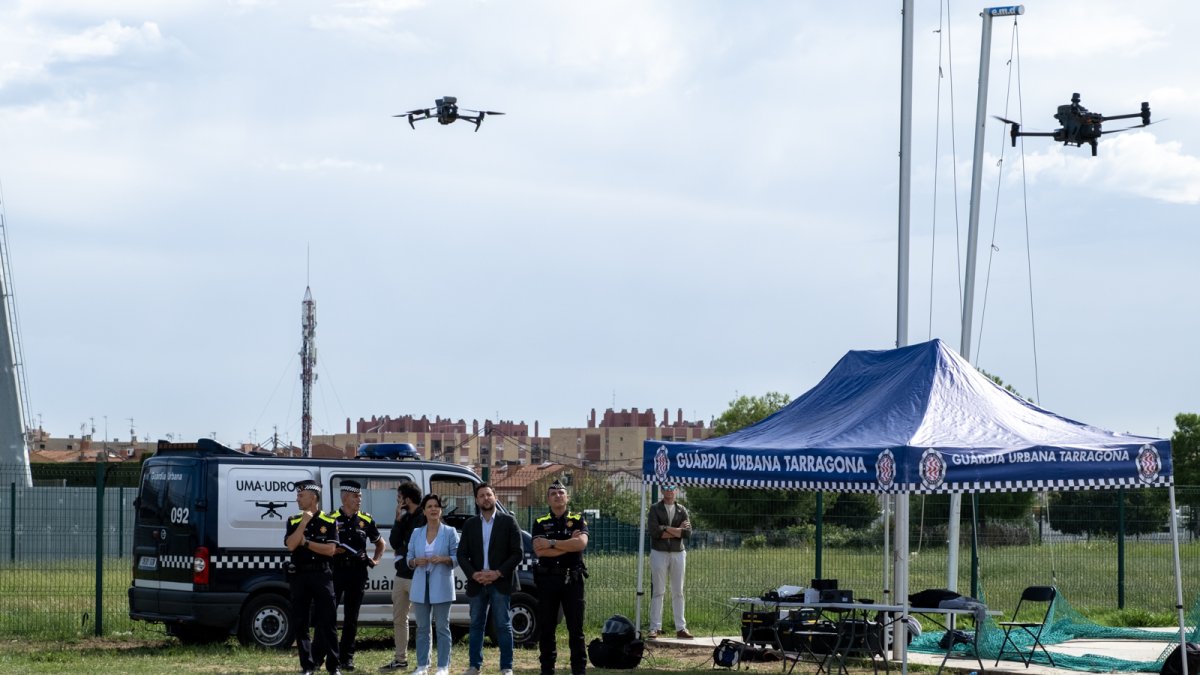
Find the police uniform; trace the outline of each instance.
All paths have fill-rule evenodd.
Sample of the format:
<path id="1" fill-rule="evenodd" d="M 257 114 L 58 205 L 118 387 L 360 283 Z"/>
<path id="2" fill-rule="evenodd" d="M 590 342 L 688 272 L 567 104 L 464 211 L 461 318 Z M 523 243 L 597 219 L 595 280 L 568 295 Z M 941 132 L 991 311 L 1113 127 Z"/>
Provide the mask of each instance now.
<path id="1" fill-rule="evenodd" d="M 584 580 L 586 571 L 582 552 L 573 552 L 559 556 L 539 559 L 535 568 L 538 593 L 538 618 L 541 672 L 546 675 L 553 674 L 557 660 L 556 633 L 560 605 L 566 622 L 570 652 L 571 672 L 575 675 L 580 675 L 586 672 L 587 657 L 583 631 L 585 604 Z M 531 533 L 532 537 L 544 537 L 553 541 L 569 540 L 577 532 L 588 534 L 588 526 L 581 513 L 573 512 L 569 509 L 559 518 L 552 511 L 535 520 Z"/>
<path id="2" fill-rule="evenodd" d="M 371 557 L 366 550 L 368 543 L 373 544 L 379 540 L 381 536 L 376 524 L 370 514 L 361 511 L 353 514 L 345 514 L 340 509 L 331 514 L 337 525 L 339 542 L 352 549 L 333 557 L 333 580 L 337 604 L 343 605 L 344 609 L 342 632 L 338 653 L 341 663 L 346 670 L 353 670 L 353 661 L 360 609 L 364 598 L 365 588 L 368 577 Z M 361 493 L 361 486 L 355 481 L 344 481 L 340 491 Z"/>
<path id="3" fill-rule="evenodd" d="M 323 661 L 334 665 L 326 667 L 331 672 L 338 671 L 338 649 L 336 629 L 336 606 L 330 558 L 313 552 L 304 544 L 291 551 L 291 562 L 288 574 L 292 605 L 291 620 L 295 628 L 301 670 L 307 672 L 315 670 Z M 331 516 L 319 510 L 304 529 L 304 536 L 309 542 L 334 543 L 338 541 L 337 524 Z M 285 540 L 299 528 L 304 514 L 299 513 L 287 520 Z M 308 489 L 320 494 L 320 487 L 314 480 L 297 483 L 297 489 Z M 310 617 L 314 636 L 310 641 Z"/>

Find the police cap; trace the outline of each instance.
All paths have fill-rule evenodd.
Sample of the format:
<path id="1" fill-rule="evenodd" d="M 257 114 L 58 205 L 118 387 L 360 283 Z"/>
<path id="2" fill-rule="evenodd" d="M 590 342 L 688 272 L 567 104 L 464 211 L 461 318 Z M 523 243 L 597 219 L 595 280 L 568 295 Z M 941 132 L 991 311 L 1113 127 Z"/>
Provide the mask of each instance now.
<path id="1" fill-rule="evenodd" d="M 344 480 L 340 486 L 340 491 L 357 494 L 361 494 L 361 484 L 356 481 L 350 480 Z"/>
<path id="2" fill-rule="evenodd" d="M 547 488 L 548 492 L 551 491 L 566 491 L 566 487 L 558 480 L 556 479 Z"/>
<path id="3" fill-rule="evenodd" d="M 314 480 L 303 480 L 295 483 L 295 487 L 297 491 L 308 490 L 320 494 L 322 490 L 320 484 Z"/>

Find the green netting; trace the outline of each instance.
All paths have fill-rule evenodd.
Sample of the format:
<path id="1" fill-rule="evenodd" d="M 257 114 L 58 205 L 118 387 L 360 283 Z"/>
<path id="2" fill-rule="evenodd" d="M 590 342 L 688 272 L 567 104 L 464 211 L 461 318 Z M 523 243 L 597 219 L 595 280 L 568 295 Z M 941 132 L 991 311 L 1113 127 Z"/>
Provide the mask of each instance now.
<path id="1" fill-rule="evenodd" d="M 1060 592 L 1054 600 L 1040 639 L 1045 646 L 1058 644 L 1074 639 L 1176 641 L 1166 647 L 1155 661 L 1137 661 L 1097 655 L 1076 656 L 1058 653 L 1053 654 L 1055 667 L 1088 672 L 1159 672 L 1167 655 L 1177 646 L 1178 634 L 1135 628 L 1102 626 L 1079 613 Z M 979 655 L 985 662 L 989 659 L 996 660 L 1004 640 L 1004 633 L 996 621 L 996 617 L 988 617 L 980 629 L 978 644 Z M 927 631 L 911 642 L 910 651 L 939 654 L 946 652 L 938 644 L 946 631 Z M 1188 641 L 1196 641 L 1200 633 L 1200 599 L 1186 616 Z M 1010 634 L 1018 649 L 1027 654 L 1033 644 L 1033 638 L 1018 629 L 1013 629 Z M 1037 604 L 1029 607 L 1029 614 L 1023 608 L 1018 620 L 1037 621 L 1041 620 L 1045 605 Z M 1050 662 L 1039 648 L 1032 658 L 1032 663 L 1050 667 Z M 1020 658 L 1009 644 L 1002 660 L 1020 662 Z M 954 654 L 970 656 L 970 645 L 958 644 L 953 647 Z M 998 617 L 1007 620 L 1011 617 Z"/>

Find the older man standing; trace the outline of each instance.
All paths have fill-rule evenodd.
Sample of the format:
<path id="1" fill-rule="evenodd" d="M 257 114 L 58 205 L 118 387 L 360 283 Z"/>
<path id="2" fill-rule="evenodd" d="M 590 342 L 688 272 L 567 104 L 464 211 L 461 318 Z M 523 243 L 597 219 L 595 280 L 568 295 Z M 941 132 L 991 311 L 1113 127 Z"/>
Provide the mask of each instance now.
<path id="1" fill-rule="evenodd" d="M 687 509 L 676 502 L 677 493 L 675 484 L 663 484 L 662 489 L 662 499 L 651 507 L 648 514 L 648 530 L 651 540 L 651 550 L 650 554 L 652 594 L 650 608 L 650 625 L 648 638 L 658 638 L 662 627 L 664 597 L 669 577 L 676 637 L 690 639 L 694 636 L 687 631 L 685 615 L 685 600 L 683 588 L 686 566 L 686 551 L 685 540 L 690 537 L 692 530 Z"/>

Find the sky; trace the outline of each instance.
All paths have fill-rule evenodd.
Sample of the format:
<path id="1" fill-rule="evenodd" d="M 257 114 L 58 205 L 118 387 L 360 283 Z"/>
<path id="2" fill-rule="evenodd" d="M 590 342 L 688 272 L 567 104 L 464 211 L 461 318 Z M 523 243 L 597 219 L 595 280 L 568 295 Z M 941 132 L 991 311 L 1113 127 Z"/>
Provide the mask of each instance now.
<path id="1" fill-rule="evenodd" d="M 300 301 L 311 286 L 318 319 L 314 434 L 344 432 L 347 418 L 406 415 L 538 422 L 541 429 L 584 425 L 591 409 L 638 407 L 709 422 L 740 395 L 807 392 L 848 349 L 891 349 L 897 342 L 901 4 L 788 1 L 644 0 L 574 3 L 547 0 L 149 1 L 37 0 L 0 3 L 0 185 L 32 422 L 54 435 L 190 439 L 210 435 L 228 444 L 279 437 L 300 442 Z M 1107 429 L 1169 438 L 1180 412 L 1200 412 L 1198 281 L 1200 205 L 1200 5 L 1182 0 L 1136 2 L 1029 1 L 1024 17 L 994 20 L 987 112 L 1049 132 L 1054 111 L 1076 91 L 1091 111 L 1126 114 L 1148 100 L 1158 124 L 1102 138 L 1098 155 L 1035 137 L 1011 148 L 1002 124 L 987 120 L 971 361 L 1047 409 Z M 982 5 L 915 3 L 909 343 L 940 337 L 959 350 Z M 474 132 L 469 124 L 408 123 L 392 115 L 432 105 L 447 94 L 465 108 L 504 111 Z"/>

